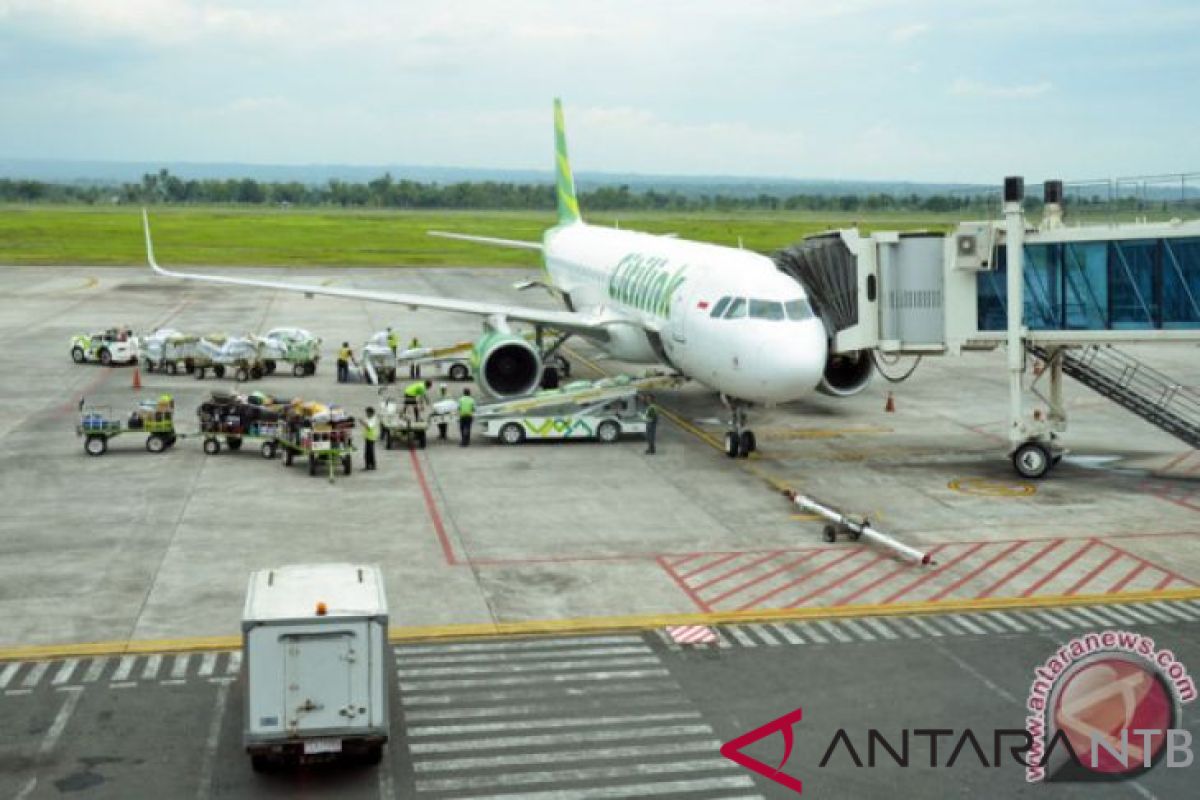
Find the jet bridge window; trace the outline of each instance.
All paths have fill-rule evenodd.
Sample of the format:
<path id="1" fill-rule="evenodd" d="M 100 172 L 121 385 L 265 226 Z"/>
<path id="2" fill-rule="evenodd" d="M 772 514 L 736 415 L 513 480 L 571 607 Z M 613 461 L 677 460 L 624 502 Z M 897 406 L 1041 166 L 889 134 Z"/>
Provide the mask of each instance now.
<path id="1" fill-rule="evenodd" d="M 799 299 L 784 303 L 788 319 L 795 321 L 801 321 L 812 318 L 814 316 L 810 305 L 806 299 Z"/>
<path id="2" fill-rule="evenodd" d="M 744 318 L 747 313 L 747 302 L 745 298 L 739 298 L 733 300 L 725 316 L 726 319 Z"/>
<path id="3" fill-rule="evenodd" d="M 710 315 L 713 318 L 720 318 L 723 314 L 728 306 L 732 298 L 728 296 L 721 298 L 716 304 Z"/>
<path id="4" fill-rule="evenodd" d="M 773 320 L 782 320 L 785 318 L 783 304 L 779 302 L 760 300 L 750 300 L 749 313 L 751 318 Z"/>

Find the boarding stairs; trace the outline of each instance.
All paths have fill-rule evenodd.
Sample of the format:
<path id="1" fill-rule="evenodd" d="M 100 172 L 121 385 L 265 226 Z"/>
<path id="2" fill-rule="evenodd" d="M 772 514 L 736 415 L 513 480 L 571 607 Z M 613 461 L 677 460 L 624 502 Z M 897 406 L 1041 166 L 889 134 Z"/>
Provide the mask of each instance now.
<path id="1" fill-rule="evenodd" d="M 1121 405 L 1138 416 L 1195 448 L 1200 448 L 1200 391 L 1183 385 L 1128 354 L 1108 345 L 1091 345 L 1077 350 L 1065 350 L 1061 355 L 1063 372 L 1105 397 Z M 1047 362 L 1052 358 L 1049 348 L 1035 342 L 1026 342 L 1028 352 Z"/>

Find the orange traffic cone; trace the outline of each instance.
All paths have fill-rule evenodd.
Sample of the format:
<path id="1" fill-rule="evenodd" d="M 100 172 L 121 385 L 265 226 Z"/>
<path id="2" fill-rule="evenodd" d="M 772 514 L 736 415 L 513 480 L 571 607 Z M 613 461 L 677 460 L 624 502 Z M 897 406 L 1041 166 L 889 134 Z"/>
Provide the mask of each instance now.
<path id="1" fill-rule="evenodd" d="M 133 373 L 132 386 L 132 390 L 142 390 L 142 385 L 140 377 L 140 366 L 135 365 Z"/>
<path id="2" fill-rule="evenodd" d="M 887 395 L 885 406 L 885 413 L 894 413 L 896 409 L 893 393 L 890 390 Z"/>

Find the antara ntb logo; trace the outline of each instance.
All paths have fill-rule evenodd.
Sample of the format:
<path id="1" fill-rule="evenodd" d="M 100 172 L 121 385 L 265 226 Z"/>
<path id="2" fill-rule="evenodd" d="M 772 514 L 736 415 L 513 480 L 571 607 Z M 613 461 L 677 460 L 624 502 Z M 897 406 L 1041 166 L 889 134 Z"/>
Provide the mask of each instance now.
<path id="1" fill-rule="evenodd" d="M 672 296 L 685 280 L 686 265 L 682 265 L 671 271 L 668 266 L 669 260 L 663 257 L 648 256 L 638 253 L 630 253 L 623 257 L 618 263 L 609 280 L 608 293 L 613 300 L 664 317 L 669 315 Z"/>

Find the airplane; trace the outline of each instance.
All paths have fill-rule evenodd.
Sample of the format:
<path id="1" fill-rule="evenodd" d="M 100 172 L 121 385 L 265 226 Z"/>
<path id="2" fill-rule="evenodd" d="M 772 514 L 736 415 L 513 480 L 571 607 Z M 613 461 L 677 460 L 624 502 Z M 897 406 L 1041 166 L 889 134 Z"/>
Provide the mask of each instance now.
<path id="1" fill-rule="evenodd" d="M 538 242 L 432 231 L 432 235 L 490 245 L 535 250 L 542 254 L 547 280 L 522 283 L 519 288 L 542 287 L 557 297 L 566 310 L 547 310 L 491 302 L 176 272 L 162 268 L 155 260 L 148 215 L 143 212 L 148 263 L 157 274 L 187 280 L 301 293 L 477 315 L 483 318 L 483 333 L 473 346 L 472 360 L 481 389 L 498 398 L 525 395 L 558 378 L 547 362 L 566 338 L 573 336 L 588 340 L 615 360 L 638 364 L 663 365 L 718 392 L 731 414 L 723 448 L 729 457 L 745 457 L 758 448 L 755 435 L 747 426 L 747 408 L 753 404 L 771 405 L 801 398 L 814 390 L 843 397 L 862 391 L 871 376 L 870 359 L 847 360 L 831 354 L 826 326 L 813 310 L 804 286 L 779 270 L 771 258 L 742 249 L 589 224 L 582 220 L 567 150 L 562 103 L 555 98 L 554 115 L 558 222 Z M 536 335 L 533 341 L 513 330 L 512 323 L 532 324 Z"/>

